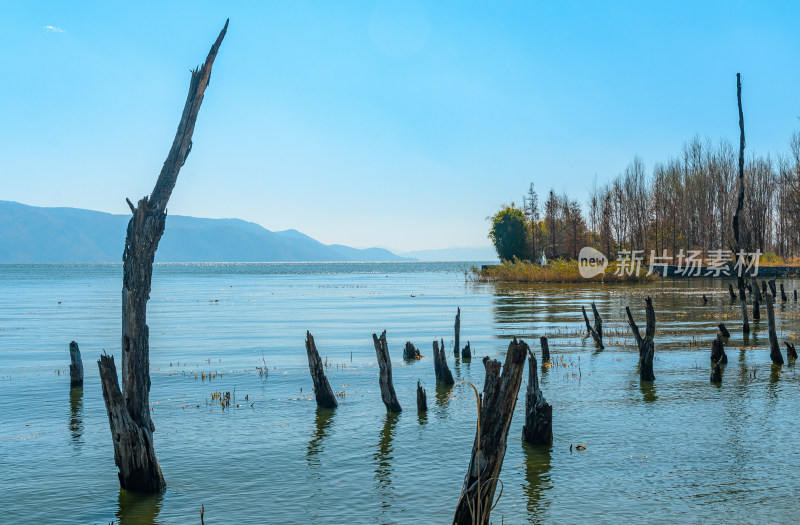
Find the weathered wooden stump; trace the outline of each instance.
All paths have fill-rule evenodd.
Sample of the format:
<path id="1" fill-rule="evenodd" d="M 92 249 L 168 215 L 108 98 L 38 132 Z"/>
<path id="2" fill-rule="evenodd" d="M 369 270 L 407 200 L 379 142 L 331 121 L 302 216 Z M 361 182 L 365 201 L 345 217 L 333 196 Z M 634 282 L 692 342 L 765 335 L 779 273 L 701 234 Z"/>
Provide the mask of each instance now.
<path id="1" fill-rule="evenodd" d="M 307 353 L 310 373 L 312 378 L 315 397 L 318 407 L 328 409 L 332 409 L 337 407 L 338 403 L 325 374 L 323 364 L 316 347 L 313 336 L 307 330 L 307 335 L 305 341 L 305 346 Z"/>
<path id="2" fill-rule="evenodd" d="M 418 379 L 417 386 L 417 404 L 418 412 L 427 412 L 427 398 L 425 389 L 421 385 L 420 381 Z"/>
<path id="3" fill-rule="evenodd" d="M 146 319 L 146 308 L 150 293 L 154 256 L 165 228 L 166 208 L 181 168 L 192 148 L 192 137 L 196 121 L 210 77 L 212 66 L 228 27 L 227 21 L 211 48 L 203 65 L 192 71 L 189 91 L 175 137 L 151 195 L 141 199 L 136 207 L 128 200 L 128 204 L 133 215 L 128 223 L 123 258 L 122 319 L 122 387 L 120 391 L 113 357 L 102 355 L 98 363 L 115 452 L 115 462 L 119 469 L 120 484 L 124 489 L 145 492 L 161 492 L 165 487 L 165 482 L 153 448 L 154 425 L 150 415 L 149 392 L 151 383 L 149 372 L 149 330 Z"/>
<path id="4" fill-rule="evenodd" d="M 713 383 L 718 384 L 722 382 L 722 371 L 720 366 L 721 365 L 717 363 L 712 365 L 712 369 L 710 377 L 710 382 Z"/>
<path id="5" fill-rule="evenodd" d="M 441 350 L 439 347 L 439 342 L 433 341 L 434 364 L 435 374 L 437 383 L 440 383 L 444 385 L 453 385 L 455 382 L 451 372 L 447 364 L 443 340 L 441 346 Z"/>
<path id="6" fill-rule="evenodd" d="M 599 317 L 599 314 L 596 314 L 595 319 L 595 326 L 598 326 L 598 320 L 601 320 L 599 325 L 601 332 L 598 332 L 595 327 L 591 325 L 586 312 L 585 307 L 582 306 L 582 312 L 586 326 L 588 335 L 590 335 L 598 345 L 600 350 L 605 349 L 602 341 L 602 321 Z M 592 303 L 593 309 L 594 307 L 594 303 Z"/>
<path id="7" fill-rule="evenodd" d="M 78 345 L 75 341 L 71 341 L 69 345 L 70 355 L 70 364 L 69 368 L 70 374 L 70 387 L 79 387 L 83 386 L 84 378 L 84 371 L 80 351 Z"/>
<path id="8" fill-rule="evenodd" d="M 798 292 L 796 288 L 793 292 L 794 300 L 794 302 L 797 302 L 798 300 Z"/>
<path id="9" fill-rule="evenodd" d="M 780 290 L 781 294 L 782 302 L 786 302 L 788 300 L 787 296 L 785 292 L 784 283 L 780 283 Z"/>
<path id="10" fill-rule="evenodd" d="M 460 347 L 460 307 L 458 307 L 454 325 L 454 335 L 455 339 L 454 344 L 454 355 L 457 359 L 459 357 Z"/>
<path id="11" fill-rule="evenodd" d="M 533 354 L 529 352 L 528 365 L 528 382 L 526 394 L 526 413 L 522 436 L 523 440 L 534 445 L 551 445 L 553 440 L 552 425 L 552 406 L 547 403 L 540 388 L 538 380 L 537 362 Z"/>
<path id="12" fill-rule="evenodd" d="M 639 352 L 639 361 L 640 377 L 642 381 L 654 381 L 653 365 L 654 351 L 655 315 L 652 304 L 651 297 L 646 297 L 646 326 L 644 339 L 641 335 L 638 327 L 634 321 L 629 307 L 626 307 L 626 311 L 630 328 L 635 338 Z"/>
<path id="13" fill-rule="evenodd" d="M 373 340 L 379 367 L 379 382 L 382 400 L 388 412 L 393 413 L 400 413 L 402 409 L 397 398 L 393 384 L 392 375 L 391 363 L 386 336 L 386 331 L 384 330 L 380 337 L 373 333 Z"/>
<path id="14" fill-rule="evenodd" d="M 767 306 L 768 322 L 768 328 L 770 344 L 770 356 L 774 365 L 782 366 L 785 363 L 781 354 L 776 332 L 774 308 L 773 305 L 773 296 L 769 294 L 765 294 Z"/>
<path id="15" fill-rule="evenodd" d="M 798 357 L 794 344 L 791 343 L 785 340 L 785 344 L 787 349 L 787 360 L 796 360 Z"/>
<path id="16" fill-rule="evenodd" d="M 550 353 L 548 340 L 546 336 L 540 336 L 540 343 L 542 355 L 542 362 L 550 362 Z"/>
<path id="17" fill-rule="evenodd" d="M 466 346 L 462 349 L 462 360 L 471 360 L 472 356 L 470 342 L 468 341 Z"/>
<path id="18" fill-rule="evenodd" d="M 728 360 L 726 353 L 725 353 L 723 341 L 722 339 L 723 335 L 721 332 L 717 332 L 716 339 L 712 342 L 711 361 L 714 363 L 722 364 L 723 365 L 727 364 Z"/>
<path id="19" fill-rule="evenodd" d="M 478 423 L 470 461 L 453 520 L 455 525 L 484 525 L 489 523 L 495 492 L 500 475 L 506 449 L 508 433 L 517 399 L 526 357 L 529 351 L 528 345 L 523 341 L 514 339 L 509 345 L 501 375 L 501 363 L 495 360 L 485 360 L 486 374 L 482 398 L 479 400 Z"/>
<path id="20" fill-rule="evenodd" d="M 730 338 L 730 333 L 724 324 L 725 323 L 720 323 L 718 326 L 720 332 L 723 337 Z"/>
<path id="21" fill-rule="evenodd" d="M 412 342 L 407 341 L 404 348 L 403 357 L 404 360 L 418 360 L 422 358 L 421 354 L 418 349 L 414 346 Z"/>
<path id="22" fill-rule="evenodd" d="M 735 292 L 731 283 L 728 283 L 729 294 L 731 298 L 732 301 L 735 301 L 737 298 L 737 296 Z"/>

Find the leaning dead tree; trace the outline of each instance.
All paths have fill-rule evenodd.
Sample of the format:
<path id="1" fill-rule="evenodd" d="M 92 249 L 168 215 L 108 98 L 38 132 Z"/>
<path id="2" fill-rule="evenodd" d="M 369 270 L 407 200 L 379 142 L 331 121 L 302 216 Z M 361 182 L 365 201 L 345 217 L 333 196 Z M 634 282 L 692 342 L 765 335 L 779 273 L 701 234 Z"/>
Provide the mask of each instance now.
<path id="1" fill-rule="evenodd" d="M 655 323 L 655 315 L 652 303 L 651 298 L 647 296 L 646 301 L 646 325 L 644 338 L 642 337 L 639 329 L 634 321 L 629 307 L 626 307 L 626 311 L 630 328 L 635 338 L 639 352 L 639 363 L 640 377 L 642 381 L 652 381 L 655 379 L 653 371 L 654 345 Z"/>
<path id="2" fill-rule="evenodd" d="M 595 306 L 594 302 L 592 302 L 592 308 L 594 316 L 594 328 L 590 323 L 585 309 L 582 305 L 582 312 L 588 334 L 591 335 L 601 350 L 605 348 L 602 341 L 602 320 Z"/>
<path id="3" fill-rule="evenodd" d="M 386 331 L 384 330 L 379 338 L 376 334 L 373 334 L 373 340 L 379 367 L 379 382 L 382 400 L 386 407 L 387 412 L 398 413 L 402 411 L 402 409 L 397 398 L 393 384 L 391 363 L 386 336 Z"/>
<path id="4" fill-rule="evenodd" d="M 541 390 L 538 379 L 537 362 L 534 355 L 530 353 L 528 360 L 528 382 L 526 394 L 526 412 L 522 435 L 523 440 L 534 445 L 551 445 L 553 440 L 552 427 L 552 406 L 547 403 Z"/>
<path id="5" fill-rule="evenodd" d="M 460 315 L 460 307 L 458 307 L 457 312 L 455 319 L 454 330 L 454 335 L 455 339 L 454 346 L 454 356 L 459 358 L 460 350 L 460 326 L 461 322 Z"/>
<path id="6" fill-rule="evenodd" d="M 434 340 L 433 343 L 434 363 L 435 375 L 437 383 L 440 383 L 446 385 L 453 385 L 455 382 L 451 372 L 447 364 L 445 350 L 443 341 L 442 341 L 440 350 L 439 344 L 440 343 Z"/>
<path id="7" fill-rule="evenodd" d="M 771 294 L 765 294 L 768 318 L 768 328 L 770 344 L 770 356 L 773 364 L 780 366 L 784 364 L 784 361 L 780 351 L 780 348 L 776 332 L 775 317 L 773 303 L 774 299 Z"/>
<path id="8" fill-rule="evenodd" d="M 75 341 L 71 341 L 69 345 L 70 355 L 70 360 L 71 362 L 69 367 L 70 375 L 70 387 L 82 387 L 84 380 L 84 371 L 80 351 L 78 345 Z"/>
<path id="9" fill-rule="evenodd" d="M 153 446 L 154 425 L 150 415 L 149 398 L 150 383 L 149 366 L 149 331 L 146 321 L 146 308 L 150 293 L 154 256 L 165 227 L 167 205 L 180 171 L 192 147 L 192 136 L 197 118 L 210 77 L 212 66 L 228 27 L 228 21 L 213 44 L 203 66 L 192 71 L 189 92 L 173 143 L 151 195 L 141 199 L 136 207 L 127 201 L 133 215 L 128 224 L 123 260 L 122 319 L 122 389 L 120 390 L 113 356 L 102 355 L 98 362 L 106 408 L 108 414 L 121 487 L 128 490 L 151 493 L 162 492 L 166 485 Z"/>
<path id="10" fill-rule="evenodd" d="M 486 373 L 483 393 L 478 399 L 478 423 L 470 461 L 452 523 L 459 525 L 488 524 L 507 446 L 507 438 L 520 386 L 526 358 L 529 352 L 529 348 L 525 341 L 514 339 L 509 345 L 501 375 L 501 366 L 500 361 L 484 358 Z"/>
<path id="11" fill-rule="evenodd" d="M 337 407 L 338 403 L 325 374 L 323 364 L 316 347 L 313 336 L 307 330 L 307 336 L 305 342 L 305 347 L 307 351 L 310 372 L 314 386 L 314 390 L 316 401 L 319 408 L 332 409 Z"/>
<path id="12" fill-rule="evenodd" d="M 735 253 L 739 254 L 741 249 L 740 228 L 740 216 L 742 211 L 744 198 L 744 160 L 745 138 L 743 115 L 741 96 L 741 83 L 740 74 L 737 72 L 737 95 L 739 119 L 740 139 L 738 166 L 739 171 L 738 176 L 738 191 L 737 204 L 733 219 L 733 227 L 735 246 Z M 737 276 L 738 294 L 740 302 L 742 321 L 742 327 L 743 333 L 750 333 L 747 309 L 744 280 L 744 271 L 739 271 Z"/>

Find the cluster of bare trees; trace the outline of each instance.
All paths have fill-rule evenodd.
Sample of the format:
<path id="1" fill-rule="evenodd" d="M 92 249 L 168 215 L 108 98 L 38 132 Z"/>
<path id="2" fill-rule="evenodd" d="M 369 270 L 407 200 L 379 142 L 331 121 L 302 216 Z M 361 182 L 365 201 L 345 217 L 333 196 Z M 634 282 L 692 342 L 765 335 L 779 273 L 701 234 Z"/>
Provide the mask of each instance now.
<path id="1" fill-rule="evenodd" d="M 649 173 L 642 160 L 636 156 L 622 173 L 601 186 L 593 183 L 585 212 L 578 201 L 550 190 L 542 206 L 532 184 L 523 199 L 523 209 L 528 225 L 528 245 L 531 260 L 539 261 L 543 252 L 548 258 L 576 258 L 581 247 L 591 245 L 613 258 L 621 249 L 654 250 L 660 255 L 664 249 L 671 254 L 690 249 L 707 251 L 733 248 L 732 218 L 736 208 L 738 152 L 729 142 L 723 140 L 716 144 L 696 138 L 684 145 L 680 155 L 656 164 Z M 742 248 L 749 252 L 773 253 L 785 258 L 800 257 L 800 133 L 795 133 L 790 141 L 789 154 L 773 156 L 752 156 L 745 161 L 746 198 L 742 215 Z"/>

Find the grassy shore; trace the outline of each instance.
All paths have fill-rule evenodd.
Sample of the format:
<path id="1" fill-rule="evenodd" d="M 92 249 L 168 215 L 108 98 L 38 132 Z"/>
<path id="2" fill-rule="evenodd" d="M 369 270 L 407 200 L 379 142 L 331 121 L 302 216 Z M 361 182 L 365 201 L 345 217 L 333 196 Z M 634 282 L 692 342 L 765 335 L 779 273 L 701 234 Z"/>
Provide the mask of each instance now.
<path id="1" fill-rule="evenodd" d="M 483 269 L 475 267 L 473 271 L 476 280 L 486 282 L 494 281 L 499 282 L 517 282 L 521 283 L 554 282 L 640 282 L 658 279 L 656 275 L 646 276 L 647 269 L 644 265 L 639 275 L 617 275 L 618 263 L 612 261 L 603 273 L 589 279 L 580 274 L 577 261 L 556 259 L 550 261 L 544 266 L 520 260 L 510 261 L 505 261 L 501 264 Z"/>

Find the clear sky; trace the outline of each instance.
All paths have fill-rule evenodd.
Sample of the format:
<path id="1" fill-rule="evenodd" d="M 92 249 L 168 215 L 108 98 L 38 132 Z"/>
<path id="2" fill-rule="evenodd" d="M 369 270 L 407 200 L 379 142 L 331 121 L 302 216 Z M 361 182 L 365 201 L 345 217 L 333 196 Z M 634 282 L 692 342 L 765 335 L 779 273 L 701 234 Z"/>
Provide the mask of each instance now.
<path id="1" fill-rule="evenodd" d="M 188 87 L 190 69 L 201 63 L 227 16 L 231 19 L 198 120 L 193 149 L 170 201 L 169 213 L 207 217 L 239 217 L 273 230 L 295 228 L 326 243 L 387 247 L 397 250 L 489 245 L 487 219 L 501 204 L 519 200 L 531 181 L 542 194 L 552 187 L 584 201 L 595 174 L 600 183 L 620 172 L 637 153 L 649 167 L 675 153 L 694 135 L 738 142 L 735 73 L 741 71 L 748 152 L 786 152 L 789 135 L 800 127 L 800 2 L 739 2 L 385 1 L 287 2 L 62 2 L 6 1 L 0 4 L 0 182 L 0 199 L 42 206 L 69 206 L 128 214 L 125 196 L 135 200 L 150 192 L 173 138 Z"/>

